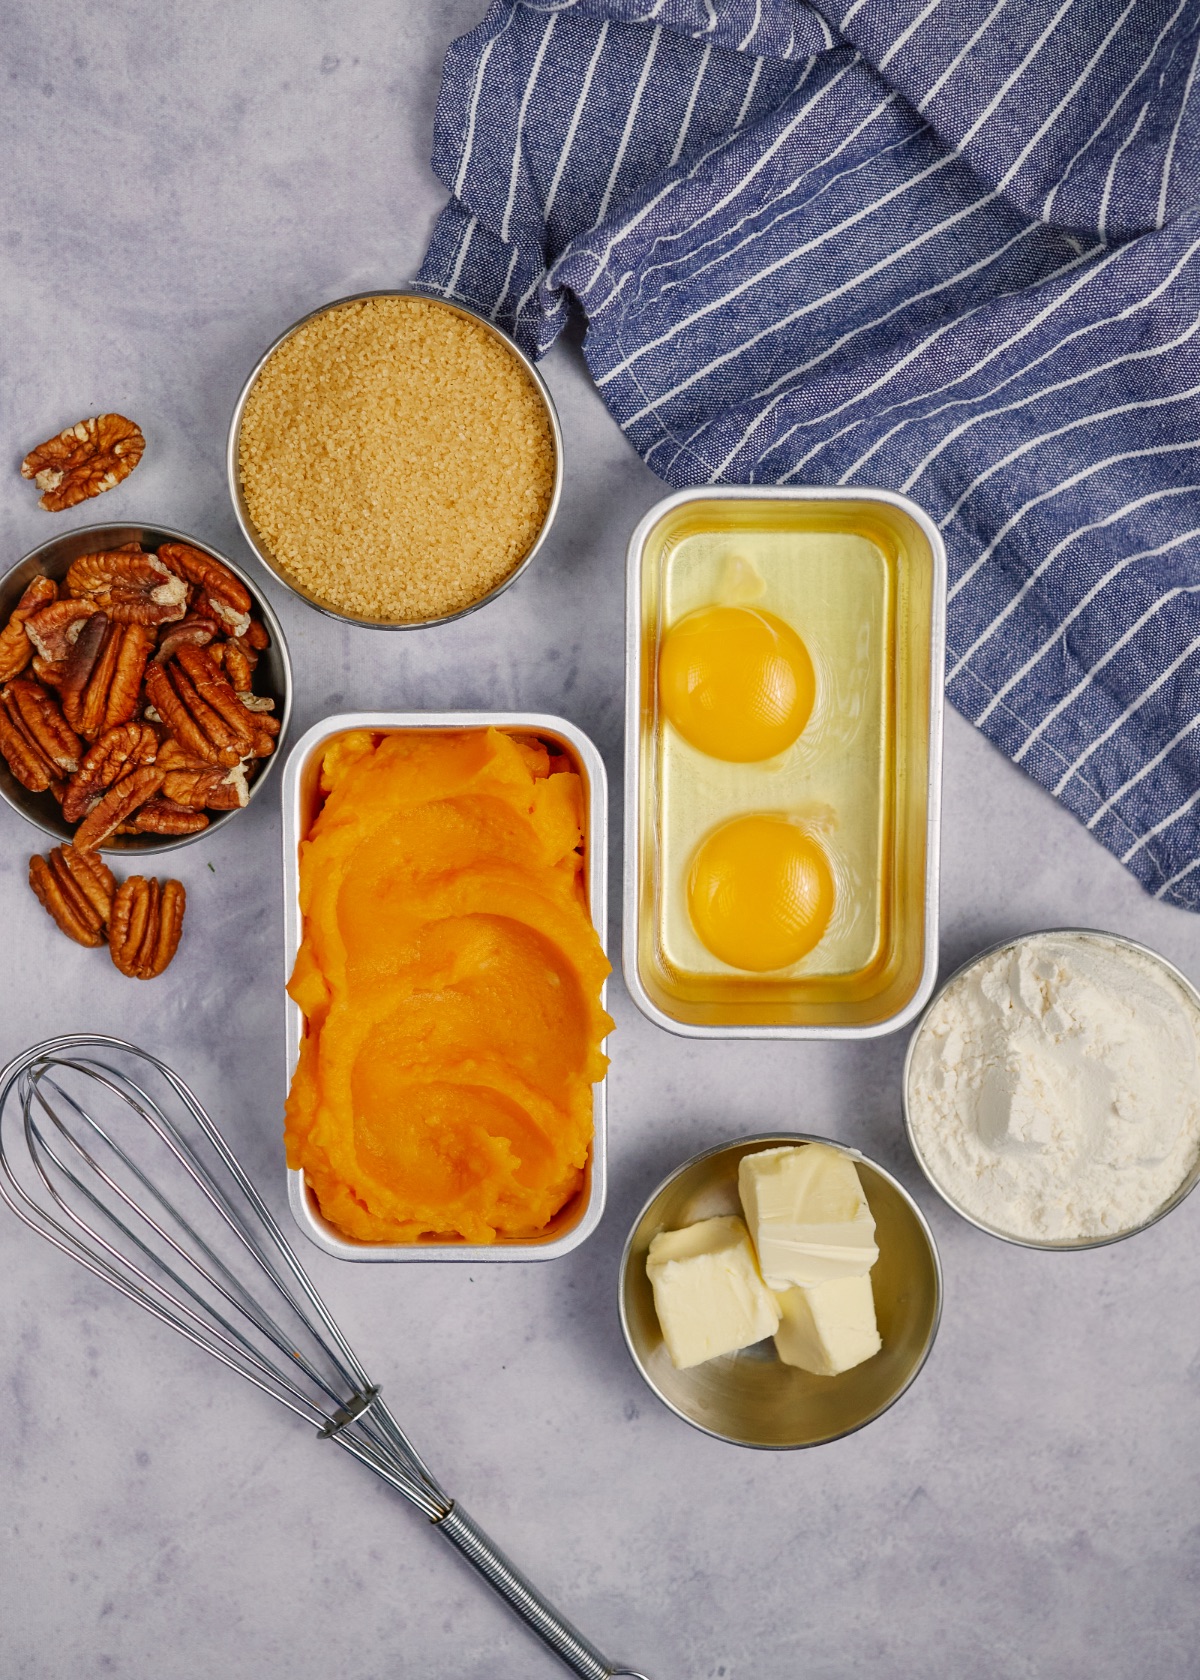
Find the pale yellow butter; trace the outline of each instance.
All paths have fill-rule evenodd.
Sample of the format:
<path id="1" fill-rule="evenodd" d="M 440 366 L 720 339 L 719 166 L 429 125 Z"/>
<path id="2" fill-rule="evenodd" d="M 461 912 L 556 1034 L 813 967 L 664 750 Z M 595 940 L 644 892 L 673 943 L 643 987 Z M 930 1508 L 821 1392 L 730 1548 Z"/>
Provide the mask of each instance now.
<path id="1" fill-rule="evenodd" d="M 864 1276 L 878 1258 L 874 1222 L 851 1156 L 823 1143 L 784 1146 L 743 1157 L 739 1165 L 739 1193 L 764 1280 L 778 1292 L 795 1285 L 813 1285 L 835 1278 Z"/>
<path id="2" fill-rule="evenodd" d="M 835 1376 L 871 1358 L 882 1346 L 876 1320 L 870 1275 L 834 1278 L 810 1287 L 797 1286 L 776 1296 L 782 1317 L 774 1338 L 780 1361 L 819 1375 Z"/>
<path id="3" fill-rule="evenodd" d="M 708 1219 L 681 1230 L 658 1234 L 650 1244 L 646 1265 L 659 1321 L 670 1358 L 677 1369 L 689 1368 L 717 1356 L 742 1349 L 773 1334 L 780 1322 L 780 1308 L 761 1277 L 745 1223 L 734 1215 Z"/>

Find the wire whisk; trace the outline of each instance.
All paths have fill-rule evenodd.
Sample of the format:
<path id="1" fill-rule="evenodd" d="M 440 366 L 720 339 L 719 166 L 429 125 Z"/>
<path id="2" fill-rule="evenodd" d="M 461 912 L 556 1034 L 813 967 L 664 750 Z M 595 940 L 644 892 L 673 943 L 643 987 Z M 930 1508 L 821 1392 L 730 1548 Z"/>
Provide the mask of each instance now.
<path id="1" fill-rule="evenodd" d="M 343 1335 L 276 1221 L 196 1096 L 170 1068 L 149 1053 L 111 1036 L 68 1035 L 45 1041 L 15 1058 L 0 1074 L 0 1196 L 23 1221 L 62 1251 L 315 1428 L 413 1504 L 572 1671 L 588 1680 L 641 1675 L 609 1661 L 540 1594 L 443 1489 L 399 1425 Z"/>

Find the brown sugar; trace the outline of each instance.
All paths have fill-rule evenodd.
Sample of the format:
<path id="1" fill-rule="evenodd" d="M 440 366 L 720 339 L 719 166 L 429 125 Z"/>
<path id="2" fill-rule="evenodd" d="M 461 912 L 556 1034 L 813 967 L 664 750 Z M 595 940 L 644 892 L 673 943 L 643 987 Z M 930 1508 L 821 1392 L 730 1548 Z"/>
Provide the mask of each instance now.
<path id="1" fill-rule="evenodd" d="M 414 623 L 463 610 L 492 591 L 522 562 L 544 524 L 554 488 L 557 450 L 545 401 L 519 360 L 486 326 L 434 300 L 417 297 L 378 297 L 337 306 L 313 318 L 282 343 L 265 364 L 244 405 L 239 440 L 239 472 L 248 511 L 268 551 L 296 584 L 333 610 L 355 618 Z"/>

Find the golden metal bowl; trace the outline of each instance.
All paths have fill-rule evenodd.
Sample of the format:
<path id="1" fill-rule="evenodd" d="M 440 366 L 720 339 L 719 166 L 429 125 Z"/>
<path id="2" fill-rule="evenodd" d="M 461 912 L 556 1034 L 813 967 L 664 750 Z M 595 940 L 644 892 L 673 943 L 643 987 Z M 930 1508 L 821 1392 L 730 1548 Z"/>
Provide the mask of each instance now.
<path id="1" fill-rule="evenodd" d="M 631 1356 L 649 1387 L 677 1415 L 704 1432 L 734 1444 L 776 1450 L 814 1446 L 850 1434 L 884 1413 L 914 1381 L 932 1349 L 940 1318 L 942 1290 L 940 1261 L 931 1231 L 912 1197 L 886 1170 L 836 1141 L 807 1134 L 773 1133 L 720 1145 L 684 1163 L 656 1189 L 635 1222 L 622 1256 L 619 1284 L 620 1319 Z M 880 1257 L 871 1273 L 882 1350 L 868 1361 L 836 1377 L 816 1376 L 779 1362 L 771 1340 L 679 1372 L 672 1364 L 663 1341 L 646 1272 L 646 1256 L 653 1236 L 703 1219 L 741 1211 L 736 1184 L 741 1157 L 780 1145 L 824 1142 L 852 1157 L 875 1222 Z"/>

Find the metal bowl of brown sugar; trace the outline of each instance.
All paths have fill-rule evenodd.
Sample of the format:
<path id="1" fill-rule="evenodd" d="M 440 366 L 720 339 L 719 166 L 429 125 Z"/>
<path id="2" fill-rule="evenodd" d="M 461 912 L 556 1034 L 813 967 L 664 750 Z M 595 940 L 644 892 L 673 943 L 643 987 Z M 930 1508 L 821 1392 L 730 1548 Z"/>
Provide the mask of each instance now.
<path id="1" fill-rule="evenodd" d="M 305 316 L 278 337 L 255 365 L 235 405 L 228 438 L 227 467 L 231 499 L 244 536 L 261 561 L 301 599 L 334 618 L 371 629 L 412 629 L 450 622 L 492 601 L 524 572 L 546 539 L 560 499 L 563 472 L 561 431 L 549 392 L 533 364 L 502 331 L 470 310 L 415 291 L 382 291 L 342 298 Z"/>

